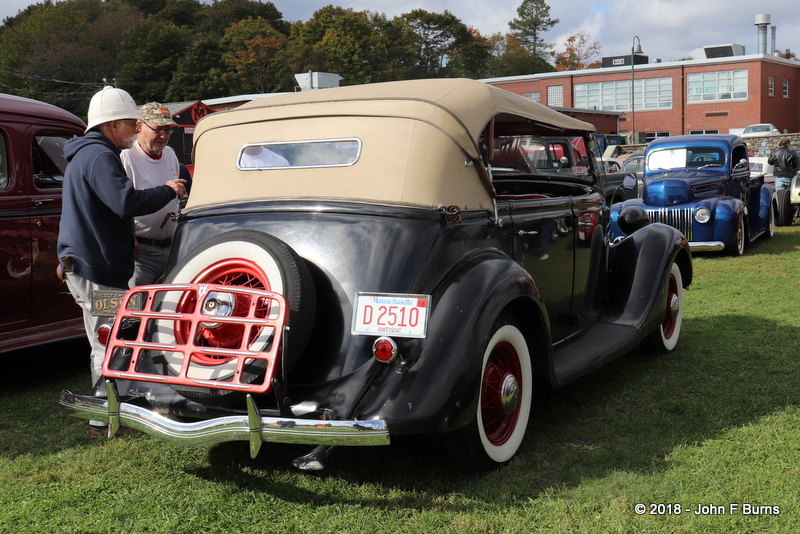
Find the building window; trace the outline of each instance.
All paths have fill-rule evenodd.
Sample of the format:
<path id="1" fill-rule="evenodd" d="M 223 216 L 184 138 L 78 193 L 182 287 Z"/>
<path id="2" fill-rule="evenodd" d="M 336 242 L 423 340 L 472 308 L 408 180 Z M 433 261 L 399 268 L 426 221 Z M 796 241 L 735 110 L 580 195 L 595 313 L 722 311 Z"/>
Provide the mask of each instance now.
<path id="1" fill-rule="evenodd" d="M 727 100 L 740 100 L 748 98 L 748 69 L 698 73 L 687 74 L 687 86 L 688 102 L 697 102 Z"/>
<path id="2" fill-rule="evenodd" d="M 720 130 L 716 129 L 708 129 L 702 130 L 690 130 L 689 133 L 690 135 L 705 134 L 718 134 Z"/>
<path id="3" fill-rule="evenodd" d="M 621 81 L 579 84 L 575 84 L 575 108 L 598 109 L 610 111 L 631 111 L 630 80 Z M 634 88 L 635 110 L 649 110 L 670 109 L 672 105 L 672 79 L 668 77 L 635 80 Z"/>
<path id="4" fill-rule="evenodd" d="M 647 142 L 649 142 L 653 140 L 658 138 L 669 137 L 670 133 L 667 131 L 662 131 L 658 132 L 646 132 L 645 137 Z"/>
<path id="5" fill-rule="evenodd" d="M 563 92 L 563 86 L 547 86 L 547 105 L 551 107 L 564 107 Z"/>
<path id="6" fill-rule="evenodd" d="M 783 83 L 783 97 L 785 98 L 789 98 L 789 80 L 784 78 Z"/>
<path id="7" fill-rule="evenodd" d="M 768 77 L 768 96 L 773 97 L 775 96 L 775 81 L 774 77 Z"/>
<path id="8" fill-rule="evenodd" d="M 522 93 L 521 97 L 522 96 L 526 98 L 530 99 L 536 102 L 541 102 L 540 93 L 541 92 L 529 92 L 527 93 Z"/>

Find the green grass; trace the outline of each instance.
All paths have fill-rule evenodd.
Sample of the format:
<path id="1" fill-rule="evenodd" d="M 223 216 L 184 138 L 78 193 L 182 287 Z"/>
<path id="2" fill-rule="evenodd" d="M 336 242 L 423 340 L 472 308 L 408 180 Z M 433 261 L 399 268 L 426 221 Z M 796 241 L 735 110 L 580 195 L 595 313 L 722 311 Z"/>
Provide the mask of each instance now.
<path id="1" fill-rule="evenodd" d="M 468 476 L 452 470 L 437 440 L 402 441 L 388 448 L 339 448 L 332 453 L 324 474 L 303 474 L 290 467 L 290 460 L 311 448 L 265 444 L 258 459 L 250 460 L 245 442 L 185 450 L 141 435 L 109 440 L 90 440 L 84 422 L 56 412 L 60 389 L 88 390 L 88 362 L 84 356 L 64 356 L 74 344 L 4 355 L 5 372 L 0 380 L 0 532 L 87 533 L 391 533 L 395 532 L 488 533 L 590 533 L 799 532 L 800 528 L 800 304 L 800 226 L 779 228 L 775 239 L 754 243 L 743 258 L 695 255 L 695 280 L 687 294 L 684 328 L 678 348 L 672 354 L 655 357 L 633 352 L 583 380 L 557 392 L 537 404 L 524 447 L 509 466 L 484 475 Z M 682 514 L 636 515 L 635 504 L 679 505 Z M 742 514 L 743 505 L 779 507 L 779 514 Z M 727 511 L 725 515 L 694 515 L 698 503 Z M 740 505 L 731 515 L 730 504 Z"/>

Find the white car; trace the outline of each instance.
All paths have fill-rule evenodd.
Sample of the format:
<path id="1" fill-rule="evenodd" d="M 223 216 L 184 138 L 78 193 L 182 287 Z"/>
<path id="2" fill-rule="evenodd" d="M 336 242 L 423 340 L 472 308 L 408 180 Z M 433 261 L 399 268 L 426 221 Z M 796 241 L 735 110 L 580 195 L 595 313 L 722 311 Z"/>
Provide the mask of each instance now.
<path id="1" fill-rule="evenodd" d="M 764 175 L 764 179 L 766 183 L 774 183 L 775 179 L 773 173 L 773 166 L 768 163 L 768 157 L 754 156 L 749 158 L 749 162 L 751 178 L 754 178 L 761 175 Z"/>
<path id="2" fill-rule="evenodd" d="M 781 132 L 771 123 L 761 123 L 747 126 L 744 130 L 741 135 L 743 137 L 752 137 L 772 135 L 779 135 Z"/>

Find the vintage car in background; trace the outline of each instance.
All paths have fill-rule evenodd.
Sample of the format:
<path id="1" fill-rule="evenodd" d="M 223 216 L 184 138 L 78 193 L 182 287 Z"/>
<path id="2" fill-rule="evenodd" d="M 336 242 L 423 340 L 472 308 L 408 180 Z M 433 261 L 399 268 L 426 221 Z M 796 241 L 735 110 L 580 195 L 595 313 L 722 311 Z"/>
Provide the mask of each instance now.
<path id="1" fill-rule="evenodd" d="M 0 353 L 45 343 L 84 336 L 81 311 L 56 273 L 58 263 L 56 247 L 61 211 L 61 190 L 66 161 L 63 155 L 63 145 L 71 137 L 84 134 L 85 125 L 78 117 L 58 107 L 30 99 L 0 93 L 0 266 L 0 286 L 5 303 L 0 312 Z"/>
<path id="2" fill-rule="evenodd" d="M 756 156 L 750 156 L 749 159 L 750 172 L 751 178 L 756 178 L 760 175 L 763 175 L 765 183 L 774 184 L 775 180 L 773 173 L 773 166 L 768 163 L 768 157 Z"/>
<path id="3" fill-rule="evenodd" d="M 642 184 L 644 165 L 644 151 L 639 151 L 631 154 L 621 161 L 614 160 L 615 165 L 600 164 L 600 183 L 605 195 L 607 204 L 611 205 L 632 198 L 638 198 L 642 190 Z"/>
<path id="4" fill-rule="evenodd" d="M 772 135 L 779 135 L 780 131 L 772 123 L 760 123 L 758 124 L 747 125 L 742 132 L 742 137 L 758 137 Z"/>
<path id="5" fill-rule="evenodd" d="M 640 217 L 642 210 L 649 221 L 665 223 L 678 229 L 686 236 L 693 251 L 724 251 L 732 255 L 744 254 L 745 244 L 761 236 L 773 237 L 777 206 L 773 186 L 764 183 L 764 175 L 751 177 L 745 143 L 741 137 L 730 134 L 702 134 L 678 136 L 656 139 L 649 144 L 645 153 L 645 172 L 642 198 L 629 200 L 612 206 L 609 235 L 612 240 L 627 234 L 619 222 L 623 217 L 627 219 L 626 226 L 636 228 L 632 222 Z M 624 211 L 635 208 L 626 216 Z"/>
<path id="6" fill-rule="evenodd" d="M 135 287 L 124 296 L 109 336 L 104 370 L 106 398 L 62 392 L 61 410 L 82 419 L 108 419 L 111 436 L 123 425 L 179 445 L 198 445 L 237 440 L 248 442 L 254 457 L 265 442 L 299 443 L 317 446 L 293 462 L 300 469 L 321 469 L 331 445 L 387 446 L 393 436 L 441 433 L 455 464 L 467 471 L 486 470 L 509 461 L 521 447 L 537 389 L 563 386 L 638 346 L 669 352 L 678 342 L 683 316 L 683 290 L 692 280 L 691 253 L 682 234 L 666 224 L 649 224 L 612 246 L 606 239 L 607 206 L 598 188 L 596 165 L 587 151 L 593 126 L 506 91 L 470 79 L 436 79 L 372 84 L 277 95 L 202 118 L 195 133 L 193 189 L 187 206 L 180 216 L 165 284 Z"/>

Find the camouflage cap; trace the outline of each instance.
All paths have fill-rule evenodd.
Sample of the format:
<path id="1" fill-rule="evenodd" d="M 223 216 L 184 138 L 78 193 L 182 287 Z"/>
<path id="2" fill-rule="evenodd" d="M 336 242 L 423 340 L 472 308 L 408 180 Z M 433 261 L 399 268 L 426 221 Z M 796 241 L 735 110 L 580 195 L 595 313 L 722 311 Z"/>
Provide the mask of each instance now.
<path id="1" fill-rule="evenodd" d="M 167 125 L 177 126 L 167 108 L 158 102 L 150 102 L 145 104 L 140 108 L 140 112 L 144 120 L 146 120 L 158 126 Z"/>

